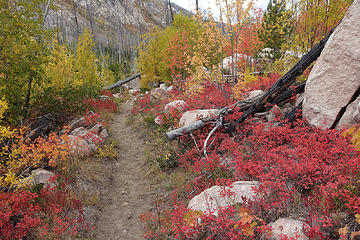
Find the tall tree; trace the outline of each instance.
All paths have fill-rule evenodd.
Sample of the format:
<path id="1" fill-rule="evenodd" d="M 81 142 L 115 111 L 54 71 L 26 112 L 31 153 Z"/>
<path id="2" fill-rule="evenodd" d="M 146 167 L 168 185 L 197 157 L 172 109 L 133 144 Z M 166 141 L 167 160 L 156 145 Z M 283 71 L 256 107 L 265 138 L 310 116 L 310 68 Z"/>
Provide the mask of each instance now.
<path id="1" fill-rule="evenodd" d="M 314 46 L 320 40 L 327 35 L 329 31 L 339 23 L 344 16 L 347 11 L 353 0 L 299 0 L 296 4 L 298 15 L 296 27 L 293 38 L 293 42 L 290 47 L 295 48 L 302 53 L 306 52 Z"/>
<path id="2" fill-rule="evenodd" d="M 26 116 L 29 110 L 29 106 L 31 102 L 31 93 L 34 85 L 39 85 L 41 82 L 42 65 L 46 59 L 47 45 L 49 41 L 49 32 L 43 29 L 43 7 L 47 1 L 43 0 L 0 0 L 0 92 L 0 96 L 4 96 L 7 100 L 9 105 L 9 109 L 8 113 L 13 121 L 17 121 Z"/>
<path id="3" fill-rule="evenodd" d="M 287 40 L 293 30 L 293 26 L 291 22 L 291 16 L 290 12 L 286 8 L 286 2 L 282 0 L 270 0 L 263 18 L 262 28 L 259 32 L 260 39 L 264 44 L 264 48 L 271 48 L 271 58 L 274 60 L 281 58 L 281 49 L 283 45 Z"/>

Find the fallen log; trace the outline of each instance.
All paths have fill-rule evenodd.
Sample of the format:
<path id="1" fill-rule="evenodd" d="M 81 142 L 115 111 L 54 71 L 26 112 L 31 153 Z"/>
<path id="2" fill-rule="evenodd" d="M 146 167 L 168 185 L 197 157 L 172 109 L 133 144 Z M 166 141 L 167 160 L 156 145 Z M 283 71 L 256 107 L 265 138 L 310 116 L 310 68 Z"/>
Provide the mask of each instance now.
<path id="1" fill-rule="evenodd" d="M 200 129 L 204 127 L 210 122 L 215 120 L 219 117 L 217 115 L 216 117 L 208 119 L 202 119 L 190 125 L 184 126 L 180 128 L 167 132 L 166 135 L 169 140 L 172 140 L 176 138 L 190 133 L 196 130 Z M 261 97 L 261 95 L 250 99 L 246 99 L 242 101 L 240 101 L 228 107 L 223 108 L 220 112 L 222 114 L 230 112 L 237 107 L 238 109 L 239 107 L 239 111 L 244 111 L 246 110 L 255 102 Z"/>
<path id="2" fill-rule="evenodd" d="M 109 90 L 122 85 L 131 81 L 141 76 L 141 74 L 139 73 L 136 74 L 131 76 L 125 79 L 126 80 L 119 81 L 109 86 L 104 88 L 104 90 Z"/>
<path id="3" fill-rule="evenodd" d="M 294 88 L 296 89 L 292 89 L 292 88 L 287 90 L 275 99 L 272 103 L 273 104 L 277 104 L 282 103 L 289 99 L 296 94 L 298 94 L 304 92 L 306 82 L 304 82 L 299 85 Z"/>
<path id="4" fill-rule="evenodd" d="M 327 41 L 333 32 L 335 28 L 330 31 L 328 35 L 323 39 L 297 62 L 287 73 L 283 76 L 263 95 L 256 99 L 252 102 L 247 102 L 241 101 L 235 104 L 239 109 L 240 112 L 244 112 L 242 116 L 233 123 L 227 125 L 228 130 L 231 131 L 235 129 L 236 125 L 244 121 L 247 117 L 251 116 L 256 113 L 263 111 L 267 103 L 272 104 L 277 104 L 286 100 L 292 97 L 294 93 L 298 93 L 303 92 L 305 87 L 305 83 L 299 85 L 295 90 L 291 89 L 288 89 L 290 85 L 294 83 L 297 77 L 303 74 L 303 73 L 320 55 Z M 170 131 L 166 133 L 168 140 L 172 140 L 180 136 L 187 134 L 204 127 L 208 124 L 209 120 L 206 121 L 200 120 L 193 124 L 186 126 Z M 226 112 L 231 114 L 231 111 Z M 211 120 L 215 120 L 215 118 Z"/>
<path id="5" fill-rule="evenodd" d="M 184 126 L 180 128 L 167 132 L 166 135 L 169 140 L 172 140 L 176 138 L 190 133 L 198 129 L 200 129 L 206 126 L 208 121 L 206 121 L 200 120 L 190 125 L 186 126 Z"/>

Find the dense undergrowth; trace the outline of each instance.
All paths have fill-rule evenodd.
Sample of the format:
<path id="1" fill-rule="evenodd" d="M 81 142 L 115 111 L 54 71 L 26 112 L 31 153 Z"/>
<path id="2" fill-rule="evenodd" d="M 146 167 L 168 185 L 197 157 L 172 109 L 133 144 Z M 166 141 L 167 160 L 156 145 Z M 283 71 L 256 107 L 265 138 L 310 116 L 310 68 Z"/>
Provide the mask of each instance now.
<path id="1" fill-rule="evenodd" d="M 166 204 L 156 203 L 156 210 L 144 214 L 142 219 L 146 224 L 147 230 L 145 235 L 147 239 L 259 239 L 267 234 L 269 230 L 267 224 L 283 217 L 302 219 L 306 224 L 304 232 L 311 239 L 344 239 L 352 234 L 357 237 L 360 227 L 360 194 L 359 189 L 360 177 L 359 152 L 351 142 L 356 142 L 352 130 L 345 133 L 338 130 L 327 130 L 311 127 L 301 120 L 287 124 L 279 111 L 272 123 L 256 118 L 251 118 L 237 127 L 235 135 L 219 130 L 210 138 L 211 145 L 204 156 L 203 149 L 204 141 L 212 128 L 211 124 L 206 128 L 193 132 L 193 136 L 182 136 L 177 143 L 165 144 L 156 144 L 156 138 L 150 140 L 149 144 L 153 146 L 157 153 L 152 156 L 153 163 L 171 176 L 181 169 L 186 176 L 181 178 L 184 188 L 173 182 L 173 196 L 165 200 Z M 194 96 L 187 96 L 176 91 L 172 91 L 167 98 L 159 102 L 152 101 L 149 94 L 139 98 L 132 112 L 140 115 L 156 131 L 165 132 L 172 128 L 176 128 L 182 111 L 176 110 L 164 113 L 164 105 L 170 101 L 180 99 L 187 102 L 185 110 L 216 108 L 230 105 L 235 102 L 230 86 L 207 83 L 204 87 L 205 91 Z M 237 204 L 220 210 L 217 217 L 211 214 L 187 209 L 188 202 L 191 198 L 214 185 L 229 186 L 236 181 L 260 181 L 260 187 L 256 188 L 256 198 L 241 205 Z M 263 88 L 267 88 L 277 79 L 273 75 L 269 80 L 256 82 L 248 85 L 248 90 L 259 89 L 259 83 L 270 83 Z M 235 109 L 235 113 L 226 117 L 225 122 L 233 121 L 242 114 Z M 163 125 L 158 127 L 152 122 L 156 116 L 161 116 Z M 234 194 L 230 191 L 223 194 Z M 244 89 L 244 96 L 248 92 Z M 158 134 L 158 139 L 163 137 Z"/>

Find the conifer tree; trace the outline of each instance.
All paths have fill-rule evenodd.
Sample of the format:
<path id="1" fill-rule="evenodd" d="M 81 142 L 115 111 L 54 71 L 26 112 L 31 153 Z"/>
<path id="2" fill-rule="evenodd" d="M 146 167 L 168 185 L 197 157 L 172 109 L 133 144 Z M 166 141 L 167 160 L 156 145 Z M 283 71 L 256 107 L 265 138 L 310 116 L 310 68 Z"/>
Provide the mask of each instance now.
<path id="1" fill-rule="evenodd" d="M 262 30 L 259 31 L 259 35 L 260 39 L 264 44 L 265 48 L 272 48 L 271 54 L 271 58 L 274 60 L 281 58 L 281 49 L 282 45 L 286 42 L 291 33 L 293 28 L 290 19 L 290 12 L 286 9 L 286 5 L 285 1 L 281 0 L 270 0 L 269 5 L 268 3 L 267 9 L 264 15 L 262 26 Z"/>

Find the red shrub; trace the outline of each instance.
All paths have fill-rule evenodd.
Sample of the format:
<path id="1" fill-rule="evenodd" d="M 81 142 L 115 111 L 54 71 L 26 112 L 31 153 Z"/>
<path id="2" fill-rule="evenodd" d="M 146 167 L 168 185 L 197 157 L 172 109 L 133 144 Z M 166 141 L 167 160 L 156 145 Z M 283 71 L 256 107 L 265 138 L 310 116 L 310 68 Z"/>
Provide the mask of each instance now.
<path id="1" fill-rule="evenodd" d="M 100 99 L 86 99 L 84 100 L 84 104 L 88 106 L 88 107 L 96 112 L 106 111 L 109 112 L 113 112 L 117 111 L 117 105 L 111 98 L 107 96 L 104 96 Z"/>
<path id="2" fill-rule="evenodd" d="M 82 205 L 80 201 L 72 197 L 66 189 L 64 185 L 60 187 L 54 188 L 45 188 L 35 193 L 24 191 L 13 193 L 0 192 L 0 234 L 3 239 L 7 240 L 28 238 L 32 236 L 56 236 L 57 238 L 65 236 L 75 237 L 79 230 L 87 227 L 84 221 L 82 210 Z"/>

